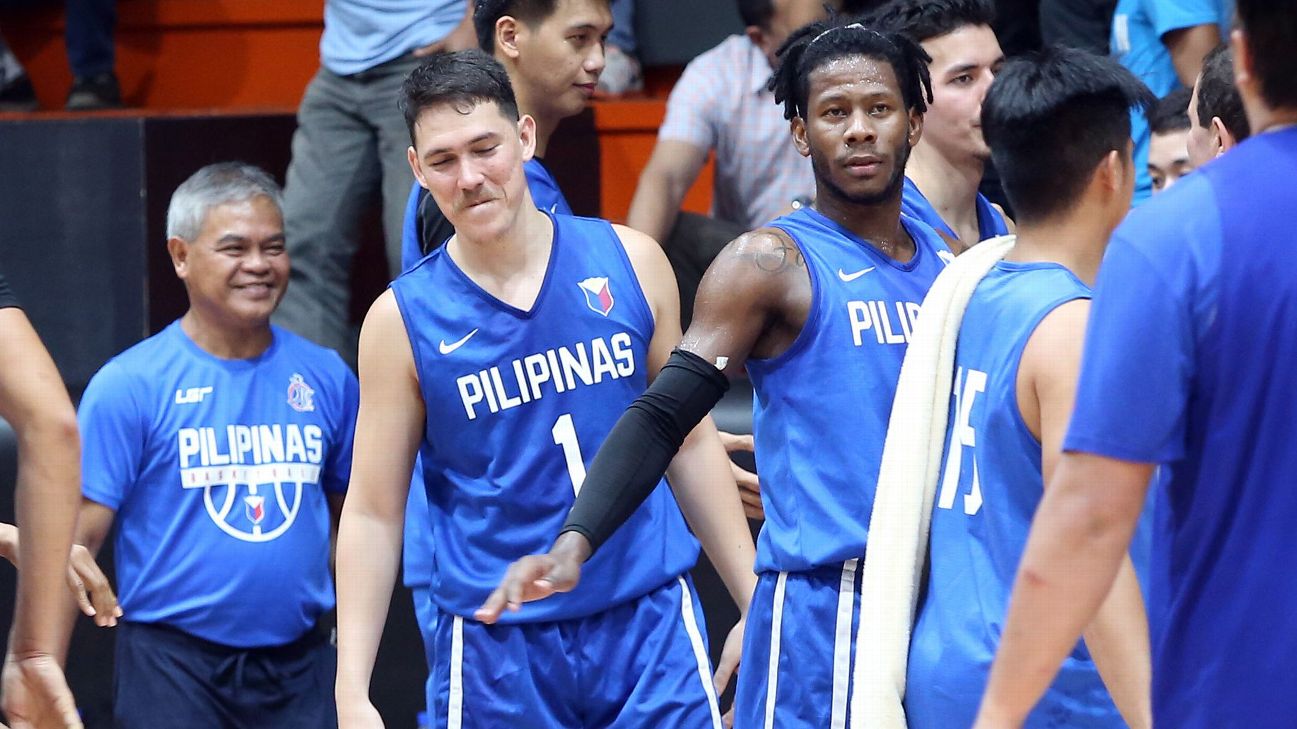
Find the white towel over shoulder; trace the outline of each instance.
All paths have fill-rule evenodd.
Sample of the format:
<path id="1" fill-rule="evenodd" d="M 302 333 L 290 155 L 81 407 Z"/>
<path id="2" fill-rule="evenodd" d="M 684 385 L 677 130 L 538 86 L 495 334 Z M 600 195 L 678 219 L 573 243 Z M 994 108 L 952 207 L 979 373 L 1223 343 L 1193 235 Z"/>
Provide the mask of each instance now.
<path id="1" fill-rule="evenodd" d="M 865 561 L 851 704 L 851 729 L 903 729 L 907 726 L 903 707 L 909 643 L 921 573 L 926 555 L 930 520 L 946 432 L 957 337 L 965 310 L 976 286 L 1013 246 L 1014 235 L 985 240 L 962 254 L 942 272 L 924 300 L 901 371 L 890 418 L 871 517 Z"/>

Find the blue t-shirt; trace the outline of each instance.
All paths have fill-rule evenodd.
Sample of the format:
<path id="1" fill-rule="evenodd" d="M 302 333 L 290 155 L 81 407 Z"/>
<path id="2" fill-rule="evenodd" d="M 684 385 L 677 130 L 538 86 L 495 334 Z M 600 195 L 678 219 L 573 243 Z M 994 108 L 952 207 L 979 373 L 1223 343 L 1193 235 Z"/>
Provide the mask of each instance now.
<path id="1" fill-rule="evenodd" d="M 429 525 L 426 494 L 424 488 L 421 460 L 417 458 L 411 484 L 411 491 L 407 501 L 404 534 L 403 579 L 405 585 L 412 588 L 426 587 L 429 583 L 432 566 L 433 541 Z M 571 216 L 571 209 L 550 172 L 538 158 L 532 158 L 522 165 L 533 200 L 540 209 Z M 421 194 L 427 194 L 416 181 L 412 189 L 407 204 L 403 227 L 402 252 L 402 270 L 408 270 L 423 258 L 417 220 Z"/>
<path id="2" fill-rule="evenodd" d="M 812 289 L 811 303 L 803 330 L 786 352 L 769 359 L 748 359 L 747 369 L 754 388 L 754 429 L 756 463 L 762 479 L 762 498 L 766 519 L 757 543 L 757 571 L 803 571 L 864 555 L 874 490 L 899 371 L 921 303 L 951 253 L 942 239 L 924 223 L 901 217 L 917 248 L 913 259 L 901 264 L 812 208 L 803 208 L 770 223 L 793 237 L 806 261 Z"/>
<path id="3" fill-rule="evenodd" d="M 930 227 L 957 240 L 958 236 L 913 182 L 906 176 L 903 185 L 901 213 L 926 223 Z M 976 204 L 979 232 L 979 241 L 1009 234 L 1008 227 L 1004 217 L 984 195 L 977 193 Z"/>
<path id="4" fill-rule="evenodd" d="M 324 30 L 320 43 L 321 60 L 324 66 L 334 73 L 345 76 L 362 72 L 445 38 L 464 18 L 468 8 L 462 0 L 326 0 L 324 11 Z"/>
<path id="5" fill-rule="evenodd" d="M 1169 51 L 1163 41 L 1163 36 L 1172 31 L 1204 24 L 1218 24 L 1222 30 L 1222 38 L 1226 36 L 1233 11 L 1233 0 L 1119 0 L 1114 13 L 1110 42 L 1112 54 L 1128 69 L 1139 78 L 1160 98 L 1181 86 Z M 1151 135 L 1147 119 L 1142 110 L 1132 110 L 1132 136 L 1135 142 L 1135 164 L 1137 176 L 1135 201 L 1138 205 L 1152 194 L 1152 182 L 1147 170 L 1147 160 Z"/>
<path id="6" fill-rule="evenodd" d="M 912 638 L 907 676 L 906 713 L 911 729 L 942 729 L 973 724 L 1000 639 L 1012 587 L 1034 514 L 1043 493 L 1042 446 L 1023 421 L 1017 395 L 1019 365 L 1028 340 L 1044 318 L 1063 303 L 1090 297 L 1090 289 L 1061 264 L 1001 262 L 981 281 L 967 307 L 959 330 L 952 395 L 942 469 L 932 520 L 927 587 Z M 1024 725 L 1031 728 L 1060 727 L 1121 728 L 1125 726 L 1083 644 L 1079 642 Z"/>
<path id="7" fill-rule="evenodd" d="M 563 525 L 591 460 L 621 414 L 647 387 L 647 351 L 654 329 L 653 316 L 619 238 L 607 221 L 554 215 L 555 232 L 547 273 L 532 308 L 525 312 L 496 299 L 473 282 L 456 264 L 443 245 L 391 284 L 411 342 L 427 416 L 421 455 L 433 541 L 430 595 L 442 611 L 470 618 L 517 557 L 546 551 Z M 664 480 L 584 567 L 581 582 L 574 591 L 524 605 L 520 613 L 506 612 L 500 622 L 523 623 L 568 619 L 596 613 L 650 592 L 693 567 L 699 551 Z"/>
<path id="8" fill-rule="evenodd" d="M 1135 211 L 1115 233 L 1099 275 L 1074 414 L 1064 448 L 1133 462 L 1162 464 L 1154 544 L 1150 610 L 1163 620 L 1154 648 L 1153 695 L 1155 724 L 1179 728 L 1291 726 L 1297 707 L 1290 674 L 1297 664 L 1297 636 L 1291 617 L 1297 613 L 1297 583 L 1287 568 L 1297 547 L 1297 498 L 1290 488 L 1297 466 L 1295 403 L 1297 399 L 1297 339 L 1292 318 L 1297 309 L 1297 272 L 1290 260 L 1297 233 L 1287 222 L 1297 211 L 1297 128 L 1257 135 Z"/>
<path id="9" fill-rule="evenodd" d="M 344 493 L 349 478 L 358 389 L 355 377 L 337 354 L 274 326 L 271 347 L 250 360 L 223 360 L 201 350 L 176 322 L 112 359 L 91 379 L 77 413 L 83 437 L 83 496 L 117 511 L 115 549 L 119 598 L 128 621 L 165 624 L 210 641 L 239 648 L 281 645 L 300 638 L 335 601 L 329 568 L 330 522 L 326 494 Z"/>

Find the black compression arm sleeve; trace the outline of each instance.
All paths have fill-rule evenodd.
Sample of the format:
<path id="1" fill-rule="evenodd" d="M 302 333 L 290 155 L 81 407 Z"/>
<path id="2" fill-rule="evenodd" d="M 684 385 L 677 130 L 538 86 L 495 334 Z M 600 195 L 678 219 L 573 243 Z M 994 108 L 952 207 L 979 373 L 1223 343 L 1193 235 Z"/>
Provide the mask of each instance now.
<path id="1" fill-rule="evenodd" d="M 575 531 L 586 537 L 595 551 L 599 548 L 651 493 L 688 434 L 709 413 L 730 386 L 727 378 L 714 366 L 693 353 L 676 349 L 648 390 L 634 401 L 618 421 L 598 451 L 562 531 Z"/>

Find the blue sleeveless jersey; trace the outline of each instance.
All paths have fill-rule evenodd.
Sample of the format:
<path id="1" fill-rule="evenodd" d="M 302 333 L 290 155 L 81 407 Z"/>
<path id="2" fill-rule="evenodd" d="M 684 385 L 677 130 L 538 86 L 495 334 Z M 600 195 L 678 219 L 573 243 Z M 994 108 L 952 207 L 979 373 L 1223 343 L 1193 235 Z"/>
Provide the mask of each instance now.
<path id="1" fill-rule="evenodd" d="M 410 587 L 427 586 L 432 565 L 431 558 L 433 540 L 428 528 L 427 505 L 421 466 L 416 463 L 407 504 L 403 543 L 403 582 Z M 533 158 L 524 163 L 524 172 L 533 200 L 540 209 L 571 216 L 571 210 L 555 180 L 539 158 Z M 417 212 L 421 188 L 416 180 L 411 191 L 404 217 L 402 247 L 402 271 L 407 270 L 419 261 L 423 256 L 418 237 Z"/>
<path id="2" fill-rule="evenodd" d="M 912 181 L 905 177 L 902 198 L 902 214 L 922 221 L 932 228 L 953 238 L 959 238 L 956 234 Z M 979 241 L 1008 234 L 1008 228 L 1004 217 L 983 194 L 977 193 L 976 206 L 979 230 Z"/>
<path id="3" fill-rule="evenodd" d="M 546 551 L 566 519 L 589 462 L 626 407 L 647 388 L 647 349 L 654 330 L 653 317 L 620 240 L 607 221 L 553 215 L 555 230 L 548 271 L 531 311 L 521 311 L 487 294 L 461 271 L 443 246 L 391 284 L 410 337 L 427 413 L 426 434 L 420 449 L 434 543 L 430 589 L 433 600 L 446 612 L 470 617 L 516 558 Z M 693 567 L 699 551 L 664 480 L 648 499 L 585 566 L 578 589 L 504 613 L 501 622 L 539 622 L 589 615 L 647 593 Z"/>
<path id="4" fill-rule="evenodd" d="M 912 639 L 907 682 L 906 711 L 911 728 L 967 726 L 973 724 L 999 641 L 1016 572 L 1043 489 L 1041 444 L 1022 421 L 1017 396 L 1018 365 L 1030 336 L 1049 313 L 1068 301 L 1090 297 L 1090 289 L 1063 266 L 1051 263 L 1001 262 L 979 284 L 966 310 L 958 338 L 953 389 L 943 465 L 932 517 L 928 584 Z M 1125 727 L 1083 645 L 1078 645 L 1026 723 L 1026 727 Z"/>
<path id="5" fill-rule="evenodd" d="M 884 440 L 901 365 L 922 300 L 951 253 L 939 236 L 923 223 L 901 217 L 917 248 L 913 258 L 902 265 L 813 209 L 804 208 L 770 223 L 792 236 L 803 253 L 811 280 L 812 302 L 802 331 L 787 351 L 774 359 L 749 359 L 747 368 L 754 387 L 754 435 L 766 520 L 758 540 L 757 571 L 802 571 L 863 555 Z"/>
<path id="6" fill-rule="evenodd" d="M 330 522 L 326 494 L 344 492 L 348 481 L 358 394 L 355 378 L 337 354 L 276 327 L 270 348 L 251 360 L 222 360 L 200 349 L 176 322 L 109 361 L 90 381 L 77 413 L 83 438 L 83 496 L 116 511 L 115 552 L 118 594 L 127 620 L 168 625 L 209 641 L 240 648 L 280 645 L 300 638 L 335 603 L 329 565 Z"/>

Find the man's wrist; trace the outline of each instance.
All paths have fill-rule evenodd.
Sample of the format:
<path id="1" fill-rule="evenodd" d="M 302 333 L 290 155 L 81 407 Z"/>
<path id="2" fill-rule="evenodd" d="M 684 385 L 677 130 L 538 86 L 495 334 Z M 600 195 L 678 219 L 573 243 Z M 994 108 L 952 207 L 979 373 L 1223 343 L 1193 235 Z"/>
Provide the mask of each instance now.
<path id="1" fill-rule="evenodd" d="M 551 557 L 562 560 L 572 561 L 579 565 L 588 560 L 593 551 L 591 543 L 586 536 L 576 530 L 569 530 L 560 534 L 551 548 L 549 553 Z"/>

